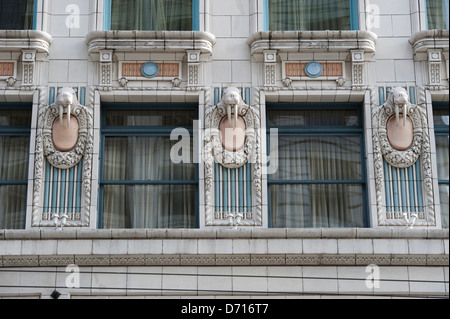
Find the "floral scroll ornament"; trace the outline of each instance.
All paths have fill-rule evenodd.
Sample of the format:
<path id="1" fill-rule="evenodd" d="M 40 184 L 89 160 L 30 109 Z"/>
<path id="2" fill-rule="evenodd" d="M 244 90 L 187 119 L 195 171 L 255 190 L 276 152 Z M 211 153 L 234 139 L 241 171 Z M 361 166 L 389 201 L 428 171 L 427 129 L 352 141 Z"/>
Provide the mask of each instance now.
<path id="1" fill-rule="evenodd" d="M 72 88 L 64 87 L 58 91 L 56 102 L 48 107 L 44 115 L 42 134 L 44 148 L 43 149 L 44 154 L 51 165 L 60 169 L 67 169 L 73 167 L 79 163 L 85 153 L 88 136 L 89 120 L 86 108 L 79 104 L 75 93 Z"/>

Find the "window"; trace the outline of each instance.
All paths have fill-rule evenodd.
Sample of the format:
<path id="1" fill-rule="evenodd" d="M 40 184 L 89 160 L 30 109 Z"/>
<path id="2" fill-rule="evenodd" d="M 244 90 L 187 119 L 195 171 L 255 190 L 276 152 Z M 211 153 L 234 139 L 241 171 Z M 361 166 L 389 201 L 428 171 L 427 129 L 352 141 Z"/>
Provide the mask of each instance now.
<path id="1" fill-rule="evenodd" d="M 449 113 L 448 102 L 443 103 L 433 103 L 433 114 L 435 130 L 437 168 L 440 199 L 442 220 L 442 228 L 449 228 Z"/>
<path id="2" fill-rule="evenodd" d="M 449 29 L 449 0 L 426 0 L 426 15 L 427 27 L 429 30 L 434 29 Z"/>
<path id="3" fill-rule="evenodd" d="M 140 30 L 171 31 L 197 31 L 199 27 L 199 0 L 105 0 L 105 30 Z"/>
<path id="4" fill-rule="evenodd" d="M 193 228 L 197 226 L 198 188 L 197 164 L 192 163 L 193 146 L 190 147 L 190 163 L 182 163 L 176 164 L 172 162 L 170 154 L 173 147 L 178 141 L 170 140 L 171 131 L 175 128 L 185 128 L 192 136 L 193 122 L 197 117 L 198 106 L 194 104 L 182 104 L 165 103 L 156 105 L 148 104 L 144 105 L 114 104 L 103 105 L 102 122 L 102 150 L 101 161 L 100 206 L 101 217 L 99 227 L 104 228 Z"/>
<path id="5" fill-rule="evenodd" d="M 357 0 L 265 0 L 264 9 L 265 18 L 264 25 L 264 30 L 277 31 L 284 31 L 295 30 L 299 31 L 326 30 L 359 30 Z"/>
<path id="6" fill-rule="evenodd" d="M 366 223 L 366 194 L 363 129 L 360 104 L 335 104 L 331 105 L 315 104 L 301 104 L 267 103 L 268 128 L 278 128 L 278 171 L 268 176 L 270 223 L 273 228 L 310 227 L 364 227 Z"/>
<path id="7" fill-rule="evenodd" d="M 31 109 L 28 104 L 16 103 L 10 103 L 6 104 L 0 104 L 0 229 L 23 229 L 25 226 L 25 222 L 27 186 L 28 160 L 29 156 L 29 142 L 31 118 Z"/>
<path id="8" fill-rule="evenodd" d="M 4 30 L 8 29 L 15 30 L 20 30 L 35 29 L 35 13 L 37 10 L 36 3 L 37 5 L 37 0 L 0 0 L 0 30 Z"/>

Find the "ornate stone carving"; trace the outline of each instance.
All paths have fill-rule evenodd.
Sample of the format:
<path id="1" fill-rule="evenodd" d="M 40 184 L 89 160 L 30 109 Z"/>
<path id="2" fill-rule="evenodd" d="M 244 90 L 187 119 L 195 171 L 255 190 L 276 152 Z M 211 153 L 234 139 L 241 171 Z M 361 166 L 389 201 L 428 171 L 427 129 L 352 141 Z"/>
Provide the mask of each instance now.
<path id="1" fill-rule="evenodd" d="M 45 156 L 50 164 L 60 169 L 67 169 L 74 166 L 83 158 L 83 169 L 81 175 L 81 180 L 77 181 L 82 183 L 81 194 L 81 210 L 79 213 L 69 212 L 64 227 L 88 227 L 90 223 L 92 176 L 93 148 L 93 101 L 90 100 L 86 107 L 79 104 L 72 88 L 65 88 L 59 92 L 57 102 L 49 106 L 46 103 L 46 99 L 45 88 L 40 88 L 39 100 L 38 125 L 36 140 L 34 171 L 33 202 L 31 227 L 54 227 L 55 225 L 51 215 L 43 212 L 43 199 L 45 175 Z M 62 104 L 70 101 L 70 114 L 73 118 L 70 122 L 77 120 L 79 124 L 78 137 L 75 147 L 70 152 L 62 152 L 57 150 L 53 144 L 52 133 L 53 125 L 60 125 L 59 118 L 61 105 L 63 108 L 63 115 L 67 117 L 69 109 Z M 66 119 L 62 124 L 67 124 Z M 63 214 L 59 218 L 64 217 Z"/>
<path id="2" fill-rule="evenodd" d="M 212 151 L 215 158 L 221 165 L 230 168 L 238 168 L 247 163 L 252 153 L 255 141 L 254 122 L 254 117 L 251 108 L 243 102 L 241 95 L 238 89 L 234 87 L 230 87 L 225 90 L 222 99 L 216 107 L 212 114 L 210 126 L 211 130 L 211 135 Z M 245 123 L 245 142 L 243 147 L 238 150 L 230 150 L 224 147 L 222 140 L 226 138 L 218 128 L 221 122 L 226 117 L 230 124 L 234 121 L 236 125 L 239 117 L 241 117 Z"/>
<path id="3" fill-rule="evenodd" d="M 411 104 L 406 97 L 406 102 L 401 105 L 407 91 L 402 88 L 396 88 L 391 91 L 386 102 L 380 106 L 376 105 L 375 91 L 371 89 L 372 126 L 374 130 L 372 138 L 374 154 L 375 180 L 377 211 L 377 218 L 378 226 L 405 226 L 410 227 L 412 223 L 416 226 L 432 226 L 436 225 L 434 202 L 434 196 L 432 178 L 430 137 L 428 133 L 428 123 L 426 113 L 426 105 L 424 89 L 420 87 L 418 89 L 419 103 L 416 105 Z M 404 168 L 409 167 L 415 163 L 420 155 L 420 163 L 415 165 L 420 165 L 422 174 L 422 188 L 416 190 L 423 193 L 425 210 L 422 212 L 416 212 L 406 213 L 406 217 L 401 211 L 397 214 L 388 214 L 386 210 L 385 187 L 385 178 L 383 166 L 383 157 L 389 165 L 399 168 Z M 409 149 L 399 151 L 393 148 L 389 141 L 387 134 L 387 122 L 391 119 L 396 117 L 396 104 L 397 102 L 398 113 L 410 119 L 413 125 L 413 141 Z M 399 116 L 398 120 L 399 126 L 402 126 L 403 121 Z M 397 100 L 394 95 L 398 95 Z"/>
<path id="4" fill-rule="evenodd" d="M 422 110 L 415 105 L 411 105 L 408 99 L 408 95 L 405 88 L 397 87 L 392 89 L 386 102 L 378 109 L 376 114 L 378 122 L 377 125 L 379 142 L 381 147 L 380 149 L 382 154 L 388 163 L 393 166 L 402 168 L 411 166 L 415 163 L 421 153 L 422 148 L 424 127 Z M 407 122 L 407 118 L 412 121 L 413 128 L 412 133 L 412 145 L 406 150 L 401 150 L 394 148 L 392 144 L 389 140 L 388 123 L 392 116 L 395 116 L 395 125 L 401 125 L 405 126 Z M 400 113 L 402 113 L 402 123 L 400 123 Z"/>
<path id="5" fill-rule="evenodd" d="M 42 135 L 44 147 L 43 151 L 49 162 L 55 167 L 63 169 L 70 168 L 78 164 L 82 157 L 84 156 L 88 137 L 89 121 L 86 108 L 78 103 L 74 90 L 71 88 L 62 88 L 58 93 L 56 103 L 49 106 L 44 115 Z M 66 117 L 67 121 L 67 126 L 70 127 L 70 116 L 74 116 L 78 122 L 79 126 L 77 142 L 74 148 L 66 152 L 59 151 L 60 148 L 55 146 L 52 134 L 54 134 L 53 129 L 54 122 L 59 118 L 60 125 L 63 125 L 63 118 Z"/>

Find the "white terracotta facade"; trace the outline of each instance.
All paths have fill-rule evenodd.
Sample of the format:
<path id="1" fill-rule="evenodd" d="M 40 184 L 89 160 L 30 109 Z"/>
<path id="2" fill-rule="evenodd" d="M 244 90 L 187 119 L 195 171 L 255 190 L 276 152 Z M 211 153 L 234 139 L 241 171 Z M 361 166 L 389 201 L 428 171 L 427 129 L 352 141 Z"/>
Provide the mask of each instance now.
<path id="1" fill-rule="evenodd" d="M 449 30 L 427 30 L 424 0 L 358 0 L 359 31 L 264 31 L 264 0 L 199 0 L 199 31 L 104 31 L 104 0 L 37 0 L 36 30 L 0 30 L 0 63 L 13 63 L 14 74 L 0 79 L 0 103 L 23 102 L 32 104 L 32 113 L 25 225 L 23 229 L 0 229 L 0 297 L 49 298 L 56 286 L 62 298 L 149 297 L 218 296 L 321 297 L 325 296 L 358 298 L 362 296 L 401 297 L 449 297 L 449 231 L 442 223 L 433 119 L 433 102 L 449 102 Z M 199 133 L 195 142 L 199 144 L 197 229 L 99 229 L 102 103 L 152 103 L 157 102 L 198 103 Z M 267 173 L 266 103 L 360 103 L 362 107 L 367 196 L 367 228 L 270 228 Z M 82 163 L 83 169 L 79 176 L 81 210 L 69 214 L 62 230 L 56 229 L 52 215 L 45 211 L 46 162 L 63 171 Z M 388 211 L 384 159 L 393 167 L 409 167 L 419 158 L 424 210 L 413 216 Z M 222 215 L 215 210 L 215 161 L 236 169 L 250 161 L 251 213 Z M 252 131 L 242 149 L 228 159 L 218 140 L 207 129 L 218 127 L 229 106 L 220 99 L 221 92 L 235 86 L 243 94 L 238 110 Z M 395 87 L 405 88 L 409 102 L 399 110 L 408 114 L 414 125 L 414 139 L 408 151 L 387 150 L 386 122 L 395 112 L 396 103 L 389 104 L 388 93 Z M 53 122 L 62 111 L 56 101 L 59 88 L 72 88 L 78 92 L 72 107 L 63 111 L 76 117 L 80 128 L 77 146 L 67 153 L 55 149 L 50 134 Z M 164 76 L 151 78 L 127 74 L 130 68 L 149 62 L 170 68 Z M 316 77 L 295 74 L 294 69 L 309 62 L 316 62 L 334 72 Z M 67 265 L 76 265 L 80 272 L 80 287 L 67 287 Z M 367 287 L 368 265 L 376 265 L 380 272 L 380 286 Z M 67 28 L 71 4 L 79 9 L 76 27 Z M 330 279 L 314 281 L 312 276 Z M 359 278 L 355 282 L 344 278 Z"/>

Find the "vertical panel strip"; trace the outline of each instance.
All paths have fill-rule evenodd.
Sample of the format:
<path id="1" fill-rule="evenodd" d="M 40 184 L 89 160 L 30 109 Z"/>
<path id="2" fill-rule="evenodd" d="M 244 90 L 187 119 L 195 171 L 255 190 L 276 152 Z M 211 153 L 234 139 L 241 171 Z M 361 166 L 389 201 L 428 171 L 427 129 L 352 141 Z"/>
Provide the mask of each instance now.
<path id="1" fill-rule="evenodd" d="M 230 169 L 230 188 L 231 206 L 231 211 L 235 212 L 236 210 L 236 170 L 234 169 Z"/>
<path id="2" fill-rule="evenodd" d="M 66 187 L 66 171 L 67 170 L 64 169 L 60 170 L 60 176 L 61 176 L 59 184 L 60 191 L 59 200 L 59 211 L 60 213 L 64 212 L 65 203 Z"/>
<path id="3" fill-rule="evenodd" d="M 392 182 L 393 193 L 393 197 L 394 211 L 397 212 L 399 211 L 399 198 L 398 185 L 397 170 L 396 168 L 391 166 Z"/>
<path id="4" fill-rule="evenodd" d="M 52 172 L 53 170 L 52 189 L 52 195 L 51 208 L 51 212 L 53 213 L 57 212 L 57 208 L 58 192 L 58 169 L 54 167 L 53 166 Z"/>
<path id="5" fill-rule="evenodd" d="M 420 162 L 421 164 L 420 156 L 419 158 L 416 162 L 415 166 L 416 174 L 417 194 L 418 210 L 419 212 L 423 212 L 423 206 L 422 191 L 421 172 Z"/>
<path id="6" fill-rule="evenodd" d="M 75 168 L 73 167 L 69 169 L 69 178 L 68 191 L 68 199 L 67 208 L 68 212 L 73 212 L 73 201 L 74 195 L 73 197 L 74 188 L 74 184 L 75 180 L 74 176 Z"/>
<path id="7" fill-rule="evenodd" d="M 225 212 L 228 211 L 228 173 L 227 168 L 223 167 L 222 168 L 223 180 L 222 184 L 223 190 L 223 208 Z"/>
<path id="8" fill-rule="evenodd" d="M 243 212 L 244 210 L 244 177 L 243 172 L 244 168 L 242 167 L 241 166 L 238 170 L 239 189 L 239 212 Z"/>
<path id="9" fill-rule="evenodd" d="M 246 165 L 246 171 L 247 195 L 247 212 L 251 212 L 252 210 L 252 189 L 251 170 L 251 165 L 252 164 L 248 163 Z"/>
<path id="10" fill-rule="evenodd" d="M 390 180 L 389 176 L 390 176 L 389 170 L 389 166 L 387 162 L 383 159 L 384 166 L 385 184 L 385 188 L 386 206 L 386 210 L 390 212 L 393 211 L 391 200 L 391 193 Z"/>
<path id="11" fill-rule="evenodd" d="M 408 183 L 410 206 L 410 210 L 411 212 L 415 212 L 417 209 L 415 201 L 414 181 L 414 179 L 413 166 L 409 166 L 411 167 L 408 167 Z"/>
<path id="12" fill-rule="evenodd" d="M 51 167 L 49 162 L 45 159 L 45 176 L 44 191 L 44 195 L 43 212 L 48 213 L 49 211 L 49 205 L 50 187 L 50 183 Z"/>
<path id="13" fill-rule="evenodd" d="M 407 210 L 407 199 L 406 188 L 405 169 L 399 169 L 400 175 L 400 181 L 401 195 L 402 211 L 406 212 Z"/>
<path id="14" fill-rule="evenodd" d="M 76 203 L 75 212 L 77 213 L 81 212 L 81 207 L 82 187 L 82 174 L 83 168 L 82 170 L 83 164 L 83 160 L 81 160 L 77 165 L 77 182 L 76 180 L 77 185 L 76 198 Z"/>
<path id="15" fill-rule="evenodd" d="M 214 184 L 215 192 L 214 190 L 215 198 L 215 211 L 218 212 L 220 211 L 220 174 L 219 176 L 220 165 L 219 163 L 215 163 L 214 168 L 215 179 Z"/>

